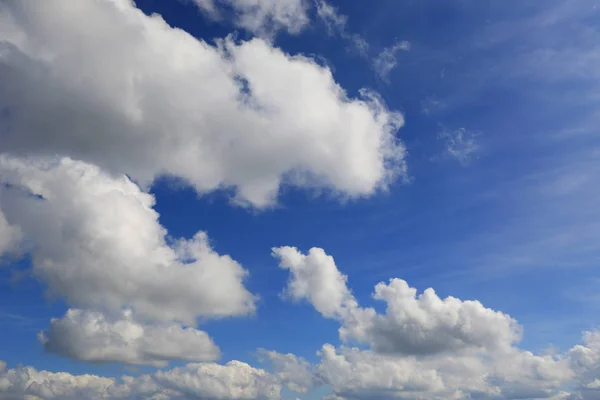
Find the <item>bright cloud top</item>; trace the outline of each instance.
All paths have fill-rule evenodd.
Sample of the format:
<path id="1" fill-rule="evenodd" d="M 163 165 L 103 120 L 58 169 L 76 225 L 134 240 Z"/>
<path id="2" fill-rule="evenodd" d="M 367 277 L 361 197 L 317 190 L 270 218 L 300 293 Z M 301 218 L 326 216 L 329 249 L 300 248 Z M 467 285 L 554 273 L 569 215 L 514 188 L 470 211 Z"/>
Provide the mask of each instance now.
<path id="1" fill-rule="evenodd" d="M 159 175 L 175 176 L 194 186 L 200 194 L 223 188 L 234 188 L 236 201 L 258 207 L 274 204 L 281 184 L 323 188 L 348 197 L 368 196 L 405 172 L 404 149 L 394 135 L 403 122 L 401 114 L 389 111 L 377 95 L 368 91 L 361 91 L 359 98 L 351 98 L 335 81 L 330 70 L 305 57 L 289 55 L 259 39 L 238 43 L 226 38 L 214 47 L 166 24 L 160 16 L 146 16 L 128 0 L 83 0 L 74 5 L 69 0 L 4 2 L 0 9 L 2 23 L 0 61 L 0 87 L 3 92 L 0 107 L 10 111 L 2 116 L 11 127 L 0 139 L 1 151 L 16 154 L 63 155 L 93 163 L 108 171 L 128 174 L 146 187 Z"/>
<path id="2" fill-rule="evenodd" d="M 154 196 L 143 192 L 125 176 L 113 177 L 88 164 L 67 159 L 55 161 L 25 161 L 8 157 L 0 157 L 0 181 L 10 187 L 0 190 L 2 205 L 10 223 L 19 227 L 31 245 L 33 274 L 48 285 L 50 292 L 64 296 L 69 304 L 90 309 L 119 311 L 124 307 L 132 310 L 138 318 L 165 321 L 173 320 L 193 324 L 198 317 L 221 317 L 253 313 L 255 297 L 246 290 L 242 282 L 247 273 L 237 262 L 212 250 L 205 233 L 200 232 L 188 240 L 181 239 L 171 244 L 167 243 L 167 232 L 158 221 L 158 214 L 152 209 Z"/>
<path id="3" fill-rule="evenodd" d="M 153 374 L 136 377 L 125 376 L 120 380 L 92 375 L 73 375 L 66 373 L 56 373 L 41 371 L 28 367 L 9 369 L 0 361 L 0 393 L 8 399 L 78 400 L 123 399 L 176 399 L 180 400 L 205 399 L 275 400 L 280 398 L 281 387 L 273 376 L 261 369 L 254 368 L 242 362 L 234 361 L 224 365 L 210 363 L 202 364 L 192 364 L 167 371 L 160 371 Z"/>
<path id="4" fill-rule="evenodd" d="M 379 314 L 372 308 L 361 308 L 346 285 L 347 277 L 340 273 L 332 257 L 327 255 L 323 249 L 312 248 L 306 256 L 293 247 L 273 248 L 273 254 L 279 259 L 281 268 L 289 269 L 291 273 L 286 292 L 291 294 L 294 299 L 306 299 L 325 317 L 338 319 L 342 324 L 340 335 L 342 339 L 366 343 L 379 352 L 393 354 L 430 354 L 472 348 L 503 350 L 509 349 L 514 343 L 520 340 L 520 326 L 508 315 L 486 308 L 478 301 L 464 301 L 451 297 L 441 300 L 431 287 L 418 297 L 416 290 L 400 279 L 391 279 L 388 284 L 380 283 L 375 287 L 374 298 L 386 302 L 386 314 Z"/>
<path id="5" fill-rule="evenodd" d="M 213 361 L 219 358 L 220 352 L 208 334 L 191 327 L 184 328 L 177 324 L 142 324 L 134 321 L 130 312 L 124 312 L 116 317 L 108 317 L 101 313 L 70 308 L 62 319 L 52 319 L 48 330 L 39 335 L 46 351 L 84 361 L 101 362 L 120 362 L 131 364 L 166 366 L 170 360 L 199 361 Z"/>

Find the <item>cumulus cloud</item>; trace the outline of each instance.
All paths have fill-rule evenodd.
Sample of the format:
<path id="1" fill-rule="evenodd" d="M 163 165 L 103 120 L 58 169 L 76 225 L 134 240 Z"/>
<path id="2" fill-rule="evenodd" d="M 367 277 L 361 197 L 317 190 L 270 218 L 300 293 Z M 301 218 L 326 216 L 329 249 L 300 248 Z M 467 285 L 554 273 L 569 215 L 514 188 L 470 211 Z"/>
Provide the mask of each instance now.
<path id="1" fill-rule="evenodd" d="M 397 62 L 398 53 L 402 51 L 408 51 L 410 48 L 410 43 L 407 41 L 398 41 L 393 45 L 389 47 L 384 48 L 377 56 L 373 61 L 373 67 L 377 75 L 385 82 L 389 82 L 389 76 L 391 72 L 396 66 L 398 61 Z"/>
<path id="2" fill-rule="evenodd" d="M 472 347 L 477 348 L 505 350 L 521 339 L 520 328 L 515 320 L 503 313 L 486 308 L 478 301 L 465 301 L 452 297 L 440 299 L 432 288 L 428 288 L 420 295 L 402 279 L 391 279 L 388 284 L 380 283 L 376 286 L 373 297 L 386 303 L 385 315 L 370 313 L 370 318 L 350 322 L 341 331 L 342 337 L 354 338 L 368 343 L 376 350 L 383 353 L 402 353 L 425 354 L 456 350 Z"/>
<path id="3" fill-rule="evenodd" d="M 247 364 L 239 361 L 231 361 L 225 365 L 211 364 L 190 364 L 182 368 L 178 368 L 168 371 L 159 371 L 152 376 L 158 384 L 186 394 L 191 399 L 280 399 L 281 385 L 274 376 L 261 369 L 254 368 Z"/>
<path id="4" fill-rule="evenodd" d="M 316 376 L 312 366 L 306 360 L 291 353 L 283 354 L 263 349 L 260 349 L 258 353 L 268 359 L 276 372 L 275 375 L 280 382 L 285 385 L 288 389 L 298 393 L 306 393 L 321 382 Z"/>
<path id="5" fill-rule="evenodd" d="M 15 225 L 19 227 L 32 245 L 30 250 L 34 275 L 47 284 L 52 293 L 64 296 L 69 304 L 87 309 L 119 311 L 124 308 L 130 308 L 138 318 L 165 321 L 177 320 L 193 326 L 197 317 L 221 317 L 253 313 L 255 297 L 244 288 L 243 281 L 247 273 L 238 263 L 226 255 L 220 255 L 211 248 L 206 234 L 200 231 L 191 239 L 168 240 L 166 231 L 159 223 L 157 214 L 152 208 L 155 197 L 143 191 L 125 176 L 111 176 L 92 165 L 65 158 L 58 160 L 24 160 L 0 156 L 0 181 L 9 185 L 0 191 L 4 211 Z"/>
<path id="6" fill-rule="evenodd" d="M 45 371 L 39 371 L 31 367 L 3 368 L 0 364 L 0 397 L 4 399 L 69 400 L 98 400 L 102 399 L 185 400 L 200 399 L 223 400 L 232 399 L 263 400 L 280 399 L 281 387 L 273 376 L 263 370 L 254 368 L 237 360 L 224 365 L 210 363 L 202 364 L 189 364 L 183 367 L 167 371 L 160 371 L 150 375 L 143 375 L 136 377 L 125 376 L 120 380 L 92 375 L 72 375 L 68 373 L 56 373 Z"/>
<path id="7" fill-rule="evenodd" d="M 450 355 L 438 355 L 422 358 L 384 355 L 368 350 L 362 350 L 355 348 L 345 348 L 337 349 L 331 345 L 324 345 L 320 352 L 321 360 L 318 369 L 320 375 L 332 388 L 335 394 L 346 399 L 381 399 L 385 398 L 404 399 L 458 399 L 473 398 L 500 399 L 545 399 L 562 395 L 561 387 L 574 376 L 566 360 L 548 356 L 538 356 L 515 349 L 509 353 L 478 355 L 462 353 Z"/>
<path id="8" fill-rule="evenodd" d="M 388 284 L 380 283 L 376 286 L 373 298 L 386 302 L 386 312 L 380 315 L 372 308 L 361 308 L 346 285 L 347 277 L 340 273 L 332 257 L 327 255 L 323 249 L 312 248 L 306 256 L 293 247 L 273 248 L 273 255 L 279 259 L 281 268 L 290 269 L 290 278 L 286 290 L 295 300 L 307 299 L 323 316 L 341 321 L 340 336 L 345 341 L 356 341 L 368 344 L 378 352 L 394 354 L 431 354 L 471 348 L 506 350 L 520 339 L 520 327 L 509 315 L 486 308 L 479 301 L 464 301 L 451 297 L 441 300 L 431 287 L 420 295 L 402 279 L 391 279 Z"/>
<path id="9" fill-rule="evenodd" d="M 238 44 L 231 39 L 221 40 L 219 46 L 211 46 L 181 30 L 172 28 L 158 15 L 146 16 L 128 0 L 81 0 L 74 6 L 70 0 L 9 0 L 0 6 L 0 89 L 5 94 L 0 100 L 3 126 L 9 127 L 0 138 L 2 152 L 20 155 L 62 155 L 94 164 L 112 173 L 129 175 L 145 188 L 159 175 L 174 176 L 191 185 L 201 194 L 224 188 L 234 189 L 236 202 L 264 208 L 276 201 L 282 183 L 311 188 L 324 188 L 348 197 L 368 196 L 405 172 L 404 148 L 394 135 L 403 123 L 401 114 L 388 110 L 378 96 L 363 90 L 359 98 L 350 98 L 335 81 L 329 69 L 306 57 L 288 55 L 260 38 Z M 256 2 L 277 9 L 288 2 Z M 231 2 L 242 5 L 255 2 Z"/>
<path id="10" fill-rule="evenodd" d="M 266 36 L 271 36 L 280 30 L 285 30 L 291 34 L 298 34 L 309 22 L 309 18 L 307 12 L 309 8 L 309 4 L 307 0 L 194 0 L 197 6 L 210 17 L 218 20 L 226 7 L 233 11 L 233 22 L 238 26 L 251 32 L 256 35 Z"/>
<path id="11" fill-rule="evenodd" d="M 324 316 L 330 318 L 343 318 L 347 308 L 353 308 L 357 306 L 355 299 L 346 285 L 347 277 L 338 270 L 332 257 L 326 254 L 324 250 L 319 248 L 311 248 L 306 256 L 293 247 L 272 248 L 273 256 L 279 259 L 281 268 L 290 270 L 290 278 L 285 292 L 294 300 L 306 299 Z"/>
<path id="12" fill-rule="evenodd" d="M 96 362 L 119 362 L 131 364 L 143 364 L 157 366 L 166 366 L 169 360 L 200 361 L 213 361 L 219 358 L 219 349 L 205 332 L 189 327 L 183 327 L 177 324 L 163 324 L 151 325 L 139 323 L 133 320 L 131 313 L 126 311 L 112 318 L 98 312 L 70 308 L 62 319 L 52 319 L 50 328 L 39 335 L 46 351 L 85 361 Z"/>

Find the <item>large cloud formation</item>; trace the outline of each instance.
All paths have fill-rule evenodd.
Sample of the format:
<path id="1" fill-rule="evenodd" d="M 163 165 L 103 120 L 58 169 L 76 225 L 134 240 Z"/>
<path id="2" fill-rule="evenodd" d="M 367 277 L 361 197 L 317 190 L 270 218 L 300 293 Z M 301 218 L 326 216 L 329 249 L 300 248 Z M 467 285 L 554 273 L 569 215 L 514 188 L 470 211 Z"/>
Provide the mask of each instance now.
<path id="1" fill-rule="evenodd" d="M 275 203 L 281 184 L 325 188 L 349 197 L 370 195 L 404 172 L 404 148 L 394 136 L 403 121 L 401 115 L 389 111 L 375 93 L 362 90 L 360 99 L 351 99 L 335 81 L 330 70 L 305 57 L 288 55 L 261 39 L 238 43 L 226 38 L 215 47 L 171 27 L 158 15 L 146 16 L 128 0 L 55 0 L 40 2 L 33 0 L 10 0 L 0 5 L 0 79 L 2 123 L 7 129 L 0 138 L 2 152 L 32 155 L 62 155 L 92 163 L 114 173 L 126 173 L 145 187 L 160 175 L 174 176 L 194 186 L 200 194 L 226 187 L 234 189 L 237 202 L 262 207 Z"/>
<path id="2" fill-rule="evenodd" d="M 340 335 L 342 339 L 366 343 L 379 352 L 393 354 L 430 354 L 472 348 L 484 348 L 505 350 L 520 339 L 520 329 L 517 323 L 507 315 L 487 308 L 477 301 L 464 301 L 451 297 L 441 300 L 430 287 L 420 295 L 403 280 L 391 279 L 388 284 L 380 283 L 375 288 L 374 298 L 386 302 L 386 314 L 379 314 L 372 308 L 361 308 L 346 285 L 347 278 L 339 271 L 332 257 L 327 255 L 323 249 L 313 248 L 305 255 L 292 247 L 273 248 L 273 253 L 280 261 L 280 266 L 291 271 L 286 292 L 296 299 L 306 298 L 323 316 L 341 320 Z"/>
<path id="3" fill-rule="evenodd" d="M 361 308 L 347 285 L 347 277 L 340 272 L 331 256 L 327 255 L 323 249 L 313 248 L 306 255 L 293 247 L 273 248 L 273 255 L 278 258 L 281 267 L 290 271 L 290 277 L 285 293 L 295 300 L 307 299 L 324 317 L 337 319 L 341 323 L 340 336 L 346 343 L 368 344 L 368 349 L 325 344 L 319 352 L 322 361 L 315 367 L 316 382 L 329 385 L 338 399 L 460 399 L 475 398 L 498 399 L 571 399 L 579 398 L 592 399 L 591 391 L 597 394 L 600 359 L 598 333 L 586 333 L 584 345 L 576 346 L 564 355 L 536 355 L 515 347 L 521 336 L 521 328 L 511 316 L 486 308 L 478 301 L 464 301 L 451 297 L 440 299 L 431 288 L 420 295 L 403 280 L 395 279 L 376 285 L 373 297 L 387 304 L 385 313 L 378 313 L 374 308 Z M 301 359 L 297 360 L 281 355 L 277 367 L 283 371 L 310 370 Z M 569 384 L 579 386 L 573 394 L 562 390 Z"/>
<path id="4" fill-rule="evenodd" d="M 158 221 L 158 214 L 153 210 L 154 196 L 144 192 L 125 176 L 112 176 L 92 165 L 67 158 L 57 159 L 24 159 L 0 155 L 0 204 L 7 215 L 5 224 L 23 236 L 23 250 L 29 251 L 33 275 L 48 286 L 50 294 L 61 296 L 72 306 L 83 308 L 69 310 L 62 319 L 52 319 L 50 328 L 40 336 L 47 351 L 85 361 L 100 362 L 118 362 L 164 366 L 169 360 L 212 361 L 218 358 L 219 350 L 207 333 L 193 328 L 198 318 L 216 318 L 247 315 L 254 312 L 256 298 L 242 284 L 247 274 L 240 264 L 228 256 L 218 254 L 212 249 L 204 232 L 199 232 L 191 239 L 172 239 Z"/>
<path id="5" fill-rule="evenodd" d="M 32 245 L 30 251 L 35 276 L 47 283 L 52 293 L 64 296 L 73 306 L 115 311 L 130 307 L 139 318 L 163 321 L 174 320 L 193 324 L 197 317 L 219 317 L 248 314 L 254 311 L 254 296 L 245 289 L 242 282 L 247 273 L 237 262 L 212 250 L 205 233 L 199 232 L 191 239 L 168 243 L 166 230 L 160 225 L 157 213 L 152 209 L 154 196 L 143 192 L 125 176 L 113 177 L 92 165 L 67 159 L 44 161 L 24 160 L 0 156 L 0 180 L 9 187 L 0 190 L 2 204 L 10 223 L 19 227 Z"/>
<path id="6" fill-rule="evenodd" d="M 172 238 L 161 224 L 148 188 L 158 176 L 174 176 L 201 194 L 229 188 L 236 202 L 260 209 L 275 204 L 282 185 L 325 189 L 345 198 L 371 195 L 405 172 L 404 148 L 394 135 L 403 123 L 402 116 L 388 109 L 376 94 L 366 91 L 350 97 L 334 80 L 331 70 L 304 56 L 287 54 L 261 38 L 240 43 L 229 37 L 211 45 L 167 24 L 160 16 L 146 16 L 129 0 L 5 0 L 0 5 L 0 255 L 29 253 L 32 274 L 47 285 L 50 294 L 63 297 L 70 308 L 63 317 L 53 319 L 40 337 L 46 351 L 89 362 L 114 362 L 162 367 L 172 360 L 197 362 L 171 369 L 120 378 L 43 371 L 0 363 L 0 398 L 9 400 L 186 399 L 281 399 L 285 388 L 302 394 L 325 384 L 335 399 L 540 399 L 600 399 L 600 332 L 586 332 L 583 343 L 560 355 L 538 355 L 517 348 L 522 329 L 512 317 L 473 301 L 439 297 L 432 288 L 420 294 L 399 278 L 376 285 L 373 298 L 386 304 L 383 312 L 359 305 L 333 258 L 320 248 L 303 254 L 292 246 L 272 249 L 282 268 L 291 271 L 286 296 L 310 302 L 322 316 L 339 321 L 342 345 L 323 344 L 314 364 L 298 356 L 261 349 L 260 354 L 271 362 L 272 372 L 233 360 L 224 365 L 213 363 L 221 352 L 208 334 L 195 326 L 200 319 L 251 315 L 258 299 L 243 286 L 247 271 L 231 257 L 217 253 L 202 230 L 191 238 Z M 235 12 L 235 24 L 261 37 L 282 29 L 296 34 L 307 25 L 307 1 L 195 0 L 201 8 L 214 16 L 223 5 Z M 343 30 L 344 21 L 321 5 L 320 14 Z"/>

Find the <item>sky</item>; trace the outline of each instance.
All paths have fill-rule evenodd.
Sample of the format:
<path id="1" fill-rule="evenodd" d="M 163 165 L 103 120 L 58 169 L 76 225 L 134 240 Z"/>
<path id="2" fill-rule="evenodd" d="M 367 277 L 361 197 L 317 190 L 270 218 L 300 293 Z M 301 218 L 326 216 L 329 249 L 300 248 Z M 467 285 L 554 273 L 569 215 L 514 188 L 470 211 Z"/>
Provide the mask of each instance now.
<path id="1" fill-rule="evenodd" d="M 592 0 L 380 0 L 373 2 L 354 0 L 7 0 L 0 2 L 0 400 L 79 400 L 83 399 L 220 400 L 544 399 L 600 400 L 600 251 L 597 243 L 600 236 L 600 113 L 600 8 Z"/>

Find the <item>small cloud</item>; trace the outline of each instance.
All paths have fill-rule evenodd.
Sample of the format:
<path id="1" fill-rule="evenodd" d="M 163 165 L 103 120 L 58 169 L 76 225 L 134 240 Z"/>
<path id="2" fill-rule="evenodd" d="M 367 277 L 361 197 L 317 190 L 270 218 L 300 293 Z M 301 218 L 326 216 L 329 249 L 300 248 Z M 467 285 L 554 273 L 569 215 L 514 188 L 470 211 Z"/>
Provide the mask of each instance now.
<path id="1" fill-rule="evenodd" d="M 429 96 L 425 98 L 425 99 L 421 101 L 421 113 L 427 115 L 436 114 L 446 108 L 446 104 L 434 96 Z"/>
<path id="2" fill-rule="evenodd" d="M 317 15 L 326 26 L 329 34 L 333 36 L 336 32 L 342 34 L 345 32 L 345 28 L 347 21 L 347 16 L 343 15 L 338 12 L 337 8 L 329 4 L 323 0 L 317 0 L 316 3 Z"/>
<path id="3" fill-rule="evenodd" d="M 373 63 L 373 67 L 378 76 L 385 82 L 389 83 L 389 76 L 390 72 L 394 69 L 397 64 L 397 56 L 398 52 L 403 51 L 410 51 L 410 43 L 407 41 L 397 41 L 393 46 L 387 47 L 375 58 Z"/>
<path id="4" fill-rule="evenodd" d="M 454 159 L 463 165 L 467 165 L 473 158 L 475 158 L 480 148 L 476 140 L 480 133 L 475 133 L 467 131 L 465 128 L 460 128 L 453 131 L 444 130 L 438 134 L 438 138 L 444 142 L 444 156 Z"/>
<path id="5" fill-rule="evenodd" d="M 338 9 L 324 0 L 316 0 L 315 3 L 318 17 L 326 26 L 329 35 L 333 36 L 337 35 L 350 43 L 352 48 L 361 56 L 366 58 L 368 55 L 369 44 L 361 35 L 348 32 L 346 28 L 348 17 L 340 13 Z"/>

